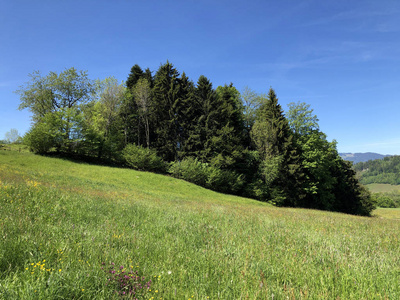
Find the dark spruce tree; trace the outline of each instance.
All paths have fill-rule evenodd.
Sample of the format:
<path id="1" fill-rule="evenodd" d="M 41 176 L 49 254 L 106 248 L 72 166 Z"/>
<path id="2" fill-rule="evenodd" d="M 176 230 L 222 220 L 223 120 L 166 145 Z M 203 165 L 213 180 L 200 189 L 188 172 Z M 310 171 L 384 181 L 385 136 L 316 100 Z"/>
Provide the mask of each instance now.
<path id="1" fill-rule="evenodd" d="M 346 213 L 365 216 L 369 216 L 372 211 L 376 208 L 376 204 L 372 198 L 369 191 L 365 187 L 361 185 L 356 177 L 356 174 L 352 167 L 352 163 L 344 160 L 337 154 L 335 162 L 335 166 L 332 171 L 332 175 L 337 179 L 336 183 L 334 187 L 335 201 L 332 210 Z"/>
<path id="2" fill-rule="evenodd" d="M 154 111 L 153 109 L 154 115 L 153 115 L 155 124 L 153 125 L 155 133 L 154 147 L 159 155 L 166 161 L 173 161 L 178 158 L 179 136 L 179 123 L 180 123 L 178 111 L 183 101 L 181 97 L 181 81 L 179 77 L 179 73 L 172 64 L 168 62 L 161 66 L 155 74 L 153 91 Z"/>
<path id="3" fill-rule="evenodd" d="M 286 118 L 281 107 L 278 103 L 278 99 L 273 89 L 271 88 L 266 99 L 261 105 L 257 112 L 257 118 L 251 132 L 252 139 L 260 155 L 262 161 L 260 166 L 264 181 L 268 188 L 270 200 L 281 206 L 297 206 L 298 201 L 303 197 L 302 190 L 303 173 L 298 152 L 293 141 L 293 136 Z"/>
<path id="4" fill-rule="evenodd" d="M 222 169 L 236 170 L 243 155 L 245 141 L 244 132 L 243 107 L 240 98 L 240 94 L 232 84 L 228 85 L 220 86 L 216 89 L 217 99 L 216 114 L 218 122 L 216 124 L 217 126 L 212 138 L 208 142 L 209 147 L 212 149 L 213 156 L 212 163 Z"/>
<path id="5" fill-rule="evenodd" d="M 126 85 L 128 89 L 132 89 L 134 85 L 138 82 L 139 79 L 143 77 L 145 73 L 143 71 L 141 67 L 137 64 L 135 64 L 131 69 L 130 73 L 128 76 L 126 83 Z M 151 75 L 151 72 L 150 73 Z"/>
<path id="6" fill-rule="evenodd" d="M 215 91 L 212 86 L 212 84 L 205 76 L 201 75 L 198 80 L 197 85 L 194 92 L 194 96 L 191 102 L 191 113 L 192 123 L 190 126 L 190 133 L 187 142 L 187 148 L 191 156 L 195 156 L 204 162 L 210 162 L 212 155 L 212 151 L 209 147 L 207 141 L 211 140 L 212 136 L 214 135 L 217 119 L 215 109 L 217 106 L 217 99 Z"/>
<path id="7" fill-rule="evenodd" d="M 150 86 L 150 88 L 153 88 L 154 84 L 154 80 L 151 70 L 148 68 L 147 67 L 142 77 L 143 78 L 144 78 L 149 82 Z"/>
<path id="8" fill-rule="evenodd" d="M 195 87 L 193 82 L 188 78 L 184 72 L 183 72 L 180 79 L 181 88 L 180 91 L 180 98 L 182 99 L 178 108 L 177 106 L 177 114 L 179 115 L 178 138 L 178 159 L 181 160 L 187 157 L 191 157 L 196 156 L 195 150 L 193 143 L 196 139 L 195 134 L 196 126 L 200 113 L 199 108 L 196 104 L 195 97 Z"/>

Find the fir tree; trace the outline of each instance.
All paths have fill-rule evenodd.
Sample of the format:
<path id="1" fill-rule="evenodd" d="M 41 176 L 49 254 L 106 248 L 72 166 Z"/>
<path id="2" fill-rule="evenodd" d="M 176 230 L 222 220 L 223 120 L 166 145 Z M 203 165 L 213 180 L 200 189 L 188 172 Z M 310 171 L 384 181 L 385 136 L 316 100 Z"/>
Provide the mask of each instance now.
<path id="1" fill-rule="evenodd" d="M 179 117 L 177 111 L 182 101 L 180 94 L 181 85 L 180 84 L 179 73 L 172 64 L 167 61 L 167 64 L 161 65 L 155 75 L 154 86 L 153 90 L 154 108 L 155 136 L 154 145 L 159 155 L 163 157 L 166 161 L 173 161 L 177 159 L 179 142 L 178 136 L 179 126 Z"/>
<path id="2" fill-rule="evenodd" d="M 243 107 L 240 101 L 240 94 L 234 86 L 232 85 L 219 86 L 216 91 L 217 99 L 216 113 L 218 122 L 216 128 L 216 130 L 209 144 L 214 154 L 212 160 L 215 165 L 224 169 L 235 169 L 238 161 L 242 156 L 244 148 L 244 132 Z"/>
<path id="3" fill-rule="evenodd" d="M 181 105 L 177 108 L 177 113 L 179 116 L 179 124 L 178 133 L 179 137 L 178 152 L 178 156 L 179 160 L 183 159 L 190 156 L 195 156 L 195 147 L 193 144 L 196 140 L 195 134 L 197 121 L 200 115 L 199 107 L 196 105 L 195 92 L 195 87 L 193 82 L 188 78 L 184 72 L 183 72 L 180 79 L 181 88 L 180 91 Z"/>
<path id="4" fill-rule="evenodd" d="M 191 153 L 198 157 L 202 162 L 209 162 L 212 156 L 212 150 L 210 147 L 209 142 L 214 134 L 217 122 L 218 122 L 215 110 L 217 103 L 216 94 L 212 86 L 212 84 L 205 76 L 201 75 L 198 80 L 195 90 L 193 105 L 193 119 L 194 123 L 191 129 L 190 137 L 188 143 L 188 147 L 191 151 Z"/>
<path id="5" fill-rule="evenodd" d="M 144 73 L 142 69 L 139 65 L 135 64 L 131 69 L 130 73 L 128 76 L 126 83 L 126 85 L 128 89 L 132 89 L 135 84 L 137 83 L 140 78 L 142 78 L 145 73 Z M 149 81 L 149 78 L 145 78 L 148 79 Z M 147 73 L 147 70 L 146 71 Z M 151 75 L 151 72 L 150 73 Z"/>
<path id="6" fill-rule="evenodd" d="M 261 167 L 265 182 L 268 186 L 270 190 L 270 197 L 276 204 L 286 206 L 296 206 L 299 199 L 302 199 L 301 185 L 303 178 L 303 174 L 299 157 L 298 152 L 293 142 L 293 137 L 288 122 L 278 101 L 278 99 L 273 89 L 271 88 L 266 99 L 260 107 L 257 113 L 257 119 L 252 129 L 251 134 L 253 140 L 260 154 L 262 161 Z"/>

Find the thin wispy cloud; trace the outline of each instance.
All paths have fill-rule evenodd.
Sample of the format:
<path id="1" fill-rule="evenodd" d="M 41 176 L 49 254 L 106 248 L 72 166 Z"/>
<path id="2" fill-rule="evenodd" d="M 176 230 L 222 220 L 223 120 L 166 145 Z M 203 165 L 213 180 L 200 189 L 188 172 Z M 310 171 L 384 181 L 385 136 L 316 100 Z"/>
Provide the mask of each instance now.
<path id="1" fill-rule="evenodd" d="M 383 8 L 385 9 L 380 10 L 375 7 L 373 9 L 363 10 L 358 9 L 356 10 L 352 10 L 344 11 L 330 15 L 326 15 L 322 17 L 312 20 L 307 21 L 301 25 L 304 26 L 314 26 L 329 25 L 335 23 L 346 21 L 352 21 L 353 23 L 357 23 L 363 26 L 358 27 L 359 29 L 364 28 L 365 30 L 369 26 L 369 29 L 373 28 L 376 30 L 382 30 L 391 28 L 393 24 L 386 19 L 394 17 L 396 21 L 400 12 L 400 7 L 392 9 Z M 356 27 L 349 27 L 348 30 L 354 30 Z M 362 22 L 357 22 L 361 20 Z M 382 21 L 380 20 L 385 20 L 387 21 Z"/>

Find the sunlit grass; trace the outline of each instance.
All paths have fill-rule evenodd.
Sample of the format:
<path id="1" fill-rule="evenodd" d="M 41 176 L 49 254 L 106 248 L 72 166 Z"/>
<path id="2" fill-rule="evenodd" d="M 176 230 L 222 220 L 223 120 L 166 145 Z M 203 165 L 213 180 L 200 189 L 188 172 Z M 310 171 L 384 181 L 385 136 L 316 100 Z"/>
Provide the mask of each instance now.
<path id="1" fill-rule="evenodd" d="M 400 191 L 400 185 L 382 184 L 376 183 L 372 183 L 374 184 L 367 184 L 366 186 L 371 192 L 376 193 L 384 193 L 396 191 Z"/>
<path id="2" fill-rule="evenodd" d="M 373 214 L 374 217 L 378 217 L 382 219 L 389 219 L 400 220 L 400 208 L 379 208 L 375 210 Z"/>
<path id="3" fill-rule="evenodd" d="M 375 217 L 367 218 L 313 210 L 276 208 L 253 200 L 215 193 L 186 182 L 155 174 L 124 169 L 76 163 L 66 160 L 36 156 L 28 153 L 2 151 L 0 158 L 0 299 L 109 299 L 123 297 L 124 288 L 110 283 L 109 266 L 114 264 L 119 272 L 135 271 L 151 283 L 150 288 L 141 290 L 140 299 L 295 299 L 400 299 L 400 245 L 399 241 L 400 221 L 393 217 L 399 210 L 375 210 Z"/>

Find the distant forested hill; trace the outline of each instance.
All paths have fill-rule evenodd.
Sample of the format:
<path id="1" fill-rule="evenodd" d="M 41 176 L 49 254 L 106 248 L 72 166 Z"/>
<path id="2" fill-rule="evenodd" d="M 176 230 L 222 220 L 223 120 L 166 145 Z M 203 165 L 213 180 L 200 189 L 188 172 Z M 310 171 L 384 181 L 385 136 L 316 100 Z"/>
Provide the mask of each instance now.
<path id="1" fill-rule="evenodd" d="M 360 177 L 360 181 L 364 184 L 375 183 L 384 183 L 396 185 L 400 185 L 400 155 L 385 157 L 382 159 L 371 160 L 366 162 L 360 162 L 354 165 L 354 168 Z"/>
<path id="2" fill-rule="evenodd" d="M 366 162 L 370 160 L 373 160 L 382 159 L 385 157 L 390 156 L 388 155 L 384 155 L 376 153 L 368 152 L 366 153 L 340 153 L 339 155 L 345 160 L 351 161 L 355 164 L 361 162 Z"/>

